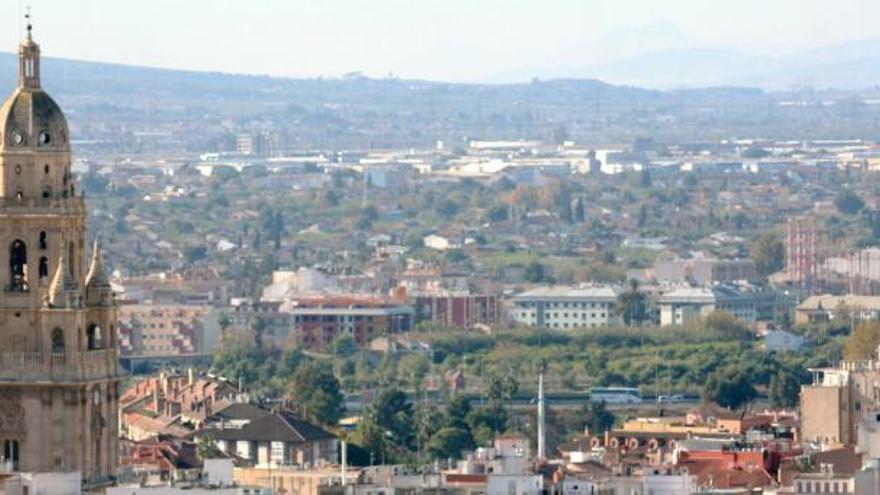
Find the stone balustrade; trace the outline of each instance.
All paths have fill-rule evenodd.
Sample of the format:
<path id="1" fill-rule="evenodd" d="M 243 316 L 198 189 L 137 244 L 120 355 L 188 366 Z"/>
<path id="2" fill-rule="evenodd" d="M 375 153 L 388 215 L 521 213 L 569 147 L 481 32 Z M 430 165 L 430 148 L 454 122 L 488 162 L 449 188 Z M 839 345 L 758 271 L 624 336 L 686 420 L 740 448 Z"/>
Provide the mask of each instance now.
<path id="1" fill-rule="evenodd" d="M 5 351 L 0 352 L 0 383 L 5 382 L 72 382 L 99 379 L 114 376 L 118 369 L 118 357 L 116 349 L 102 349 L 77 352 L 47 352 Z"/>
<path id="2" fill-rule="evenodd" d="M 12 197 L 0 198 L 0 215 L 13 213 L 16 215 L 20 215 L 24 213 L 38 213 L 50 208 L 53 212 L 80 213 L 85 213 L 85 198 L 82 196 L 63 198 L 64 197 L 49 198 L 18 198 Z"/>

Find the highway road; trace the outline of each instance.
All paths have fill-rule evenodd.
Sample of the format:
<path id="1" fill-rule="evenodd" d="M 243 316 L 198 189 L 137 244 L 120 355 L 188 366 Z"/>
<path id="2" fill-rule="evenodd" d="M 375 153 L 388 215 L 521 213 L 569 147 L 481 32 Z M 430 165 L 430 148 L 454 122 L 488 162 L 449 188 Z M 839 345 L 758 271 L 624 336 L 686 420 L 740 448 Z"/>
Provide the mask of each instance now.
<path id="1" fill-rule="evenodd" d="M 702 401 L 697 397 L 685 397 L 682 402 L 658 404 L 655 396 L 645 396 L 640 404 L 607 404 L 607 408 L 611 410 L 656 410 L 659 406 L 666 410 L 685 410 L 699 405 Z M 546 405 L 553 408 L 570 409 L 580 408 L 589 402 L 589 394 L 585 392 L 581 393 L 573 392 L 571 393 L 549 393 L 545 395 Z M 524 393 L 515 395 L 510 403 L 514 409 L 524 409 L 536 407 L 536 396 Z M 361 394 L 349 394 L 346 398 L 346 411 L 356 413 L 363 409 L 363 402 Z M 463 395 L 468 398 L 473 405 L 478 405 L 486 401 L 478 394 L 466 393 Z M 435 394 L 420 398 L 420 402 L 428 402 L 440 404 L 443 399 Z M 414 399 L 410 393 L 410 401 Z"/>

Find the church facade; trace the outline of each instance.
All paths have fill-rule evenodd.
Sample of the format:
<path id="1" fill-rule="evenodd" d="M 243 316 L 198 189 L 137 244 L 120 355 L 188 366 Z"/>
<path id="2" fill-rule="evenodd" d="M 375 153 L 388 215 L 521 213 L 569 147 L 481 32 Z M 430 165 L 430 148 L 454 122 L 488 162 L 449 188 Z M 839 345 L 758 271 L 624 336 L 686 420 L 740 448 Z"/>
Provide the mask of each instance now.
<path id="1" fill-rule="evenodd" d="M 40 85 L 40 46 L 33 40 L 29 24 L 26 38 L 19 47 L 18 86 L 0 108 L 0 463 L 19 472 L 81 472 L 85 485 L 101 484 L 112 480 L 116 472 L 118 441 L 117 399 L 120 376 L 117 357 L 116 312 L 111 287 L 103 271 L 99 245 L 86 245 L 84 197 L 77 191 L 71 171 L 71 150 L 67 122 L 60 108 Z"/>

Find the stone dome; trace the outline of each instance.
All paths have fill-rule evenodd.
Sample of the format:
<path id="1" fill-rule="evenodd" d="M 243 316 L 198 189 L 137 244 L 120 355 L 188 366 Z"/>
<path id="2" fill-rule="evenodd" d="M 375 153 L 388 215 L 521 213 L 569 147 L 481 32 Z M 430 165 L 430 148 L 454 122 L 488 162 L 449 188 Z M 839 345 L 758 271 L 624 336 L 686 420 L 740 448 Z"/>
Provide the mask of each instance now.
<path id="1" fill-rule="evenodd" d="M 0 107 L 0 150 L 11 151 L 19 149 L 23 150 L 68 151 L 69 147 L 67 121 L 58 104 L 42 89 L 28 89 L 19 87 Z"/>
<path id="2" fill-rule="evenodd" d="M 41 87 L 40 74 L 41 70 L 40 47 L 32 38 L 29 23 L 27 38 L 19 45 L 18 56 L 18 86 L 0 108 L 0 151 L 14 152 L 18 150 L 27 151 L 69 151 L 68 128 L 66 120 L 59 106 Z"/>

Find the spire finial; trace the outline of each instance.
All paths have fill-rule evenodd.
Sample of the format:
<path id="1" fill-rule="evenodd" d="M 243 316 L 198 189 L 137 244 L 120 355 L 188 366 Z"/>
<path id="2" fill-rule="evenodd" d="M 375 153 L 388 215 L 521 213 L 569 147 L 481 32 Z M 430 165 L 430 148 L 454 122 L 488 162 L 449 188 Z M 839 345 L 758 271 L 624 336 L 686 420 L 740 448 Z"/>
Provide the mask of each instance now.
<path id="1" fill-rule="evenodd" d="M 85 279 L 86 297 L 90 305 L 106 304 L 106 298 L 102 296 L 112 293 L 112 288 L 104 272 L 101 254 L 100 240 L 96 237 L 93 247 L 92 258 L 88 272 Z"/>
<path id="2" fill-rule="evenodd" d="M 26 11 L 25 15 L 27 35 L 28 40 L 32 40 L 32 24 L 31 5 L 26 6 Z"/>

